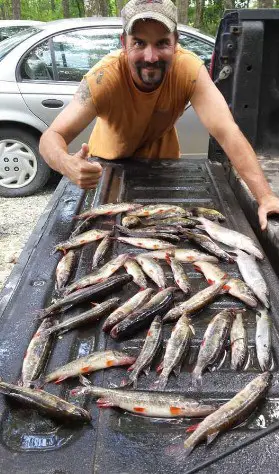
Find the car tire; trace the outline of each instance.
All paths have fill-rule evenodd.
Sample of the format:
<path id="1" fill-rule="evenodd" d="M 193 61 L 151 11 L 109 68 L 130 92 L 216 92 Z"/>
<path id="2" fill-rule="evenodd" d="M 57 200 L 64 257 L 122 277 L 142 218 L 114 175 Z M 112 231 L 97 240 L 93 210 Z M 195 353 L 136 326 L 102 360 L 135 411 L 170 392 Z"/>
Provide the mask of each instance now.
<path id="1" fill-rule="evenodd" d="M 4 127 L 0 129 L 0 196 L 9 197 L 15 197 L 28 196 L 33 194 L 44 186 L 50 177 L 51 171 L 49 167 L 41 157 L 39 151 L 39 137 L 29 131 L 17 128 Z"/>

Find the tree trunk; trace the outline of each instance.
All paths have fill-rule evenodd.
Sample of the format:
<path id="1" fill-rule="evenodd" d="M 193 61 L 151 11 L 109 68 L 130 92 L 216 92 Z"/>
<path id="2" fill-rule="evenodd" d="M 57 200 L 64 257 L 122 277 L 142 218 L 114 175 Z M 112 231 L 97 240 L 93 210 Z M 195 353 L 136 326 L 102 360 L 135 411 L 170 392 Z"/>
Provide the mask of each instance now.
<path id="1" fill-rule="evenodd" d="M 51 0 L 51 11 L 54 12 L 55 12 L 55 0 Z"/>
<path id="2" fill-rule="evenodd" d="M 69 0 L 62 0 L 63 16 L 64 18 L 68 18 L 70 17 Z"/>
<path id="3" fill-rule="evenodd" d="M 21 15 L 21 1 L 19 0 L 12 0 L 12 18 L 18 20 L 16 19 L 20 19 Z"/>
<path id="4" fill-rule="evenodd" d="M 177 0 L 176 5 L 177 5 L 178 13 L 178 20 L 180 23 L 187 24 L 188 22 L 188 14 L 189 0 Z"/>
<path id="5" fill-rule="evenodd" d="M 116 0 L 116 16 L 120 16 L 122 8 L 124 7 L 124 0 Z"/>
<path id="6" fill-rule="evenodd" d="M 76 0 L 76 4 L 79 12 L 79 17 L 84 17 L 85 15 L 84 1 L 82 0 Z"/>
<path id="7" fill-rule="evenodd" d="M 194 27 L 199 29 L 200 28 L 202 27 L 203 22 L 204 6 L 205 0 L 196 0 L 196 11 Z"/>
<path id="8" fill-rule="evenodd" d="M 258 0 L 258 8 L 273 8 L 273 0 Z"/>
<path id="9" fill-rule="evenodd" d="M 234 9 L 235 7 L 235 0 L 224 0 L 224 10 L 230 9 Z"/>
<path id="10" fill-rule="evenodd" d="M 109 2 L 106 0 L 99 0 L 100 6 L 100 14 L 103 16 L 108 17 L 109 15 Z"/>

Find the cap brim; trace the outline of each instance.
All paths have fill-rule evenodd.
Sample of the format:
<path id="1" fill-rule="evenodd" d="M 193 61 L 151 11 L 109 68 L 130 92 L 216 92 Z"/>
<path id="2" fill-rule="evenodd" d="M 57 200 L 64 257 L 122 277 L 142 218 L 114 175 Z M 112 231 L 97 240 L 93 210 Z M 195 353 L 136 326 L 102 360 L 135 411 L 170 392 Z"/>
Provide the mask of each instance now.
<path id="1" fill-rule="evenodd" d="M 176 25 L 173 21 L 169 19 L 164 15 L 160 13 L 152 11 L 148 12 L 147 10 L 147 12 L 143 12 L 135 15 L 130 20 L 125 26 L 125 30 L 127 34 L 131 34 L 132 32 L 133 27 L 136 21 L 140 20 L 151 19 L 157 21 L 161 23 L 172 33 L 175 29 Z"/>

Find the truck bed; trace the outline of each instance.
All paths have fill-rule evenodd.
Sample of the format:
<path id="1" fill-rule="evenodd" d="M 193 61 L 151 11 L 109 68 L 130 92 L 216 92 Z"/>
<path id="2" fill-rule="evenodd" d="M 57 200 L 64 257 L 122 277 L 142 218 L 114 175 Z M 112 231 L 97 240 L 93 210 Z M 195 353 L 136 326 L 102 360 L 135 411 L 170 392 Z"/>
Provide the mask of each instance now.
<path id="1" fill-rule="evenodd" d="M 273 384 L 264 403 L 243 425 L 219 436 L 210 447 L 201 445 L 186 459 L 182 444 L 186 436 L 185 429 L 197 421 L 186 419 L 149 419 L 115 409 L 99 410 L 93 400 L 82 400 L 92 414 L 92 424 L 80 426 L 59 424 L 19 405 L 11 403 L 0 395 L 1 415 L 0 472 L 37 474 L 44 473 L 59 474 L 88 473 L 105 474 L 186 473 L 200 462 L 220 453 L 259 430 L 263 429 L 279 418 L 278 364 L 279 358 L 278 338 L 279 316 L 278 280 L 267 258 L 260 265 L 270 291 L 271 304 L 274 369 Z M 17 382 L 20 376 L 22 361 L 29 342 L 38 325 L 36 314 L 40 308 L 47 307 L 54 295 L 55 270 L 61 254 L 51 254 L 54 246 L 68 237 L 75 224 L 72 217 L 93 204 L 97 206 L 108 202 L 131 201 L 139 203 L 173 203 L 184 206 L 215 207 L 227 217 L 226 225 L 257 240 L 228 183 L 221 165 L 200 157 L 178 161 L 168 160 L 149 163 L 129 160 L 106 164 L 101 182 L 96 192 L 84 193 L 64 178 L 59 185 L 48 207 L 31 237 L 1 295 L 0 308 L 1 322 L 0 337 L 1 365 L 0 374 L 4 381 Z M 244 320 L 248 330 L 250 362 L 246 372 L 231 372 L 229 354 L 221 370 L 204 374 L 202 391 L 198 393 L 191 388 L 191 372 L 206 327 L 211 317 L 225 307 L 243 308 L 242 303 L 229 295 L 223 295 L 192 319 L 196 334 L 192 342 L 190 356 L 184 363 L 179 377 L 171 376 L 166 390 L 182 392 L 207 401 L 226 401 L 260 372 L 255 353 L 255 312 L 247 309 Z M 118 349 L 137 354 L 145 337 L 146 330 L 123 342 L 114 341 L 100 330 L 101 322 L 95 326 L 69 332 L 56 340 L 46 368 L 47 372 L 93 350 Z M 251 473 L 276 472 L 277 460 L 277 435 L 270 435 L 213 465 L 202 472 Z M 112 368 L 92 374 L 89 379 L 95 384 L 111 387 L 119 386 L 126 373 L 124 368 Z M 73 280 L 89 273 L 96 244 L 91 244 L 79 251 L 79 262 Z M 191 281 L 193 294 L 207 286 L 206 279 L 189 264 L 184 266 Z M 49 383 L 46 389 L 71 401 L 69 390 L 78 384 L 77 379 L 58 386 Z M 140 376 L 137 388 L 148 390 L 157 378 L 155 369 L 162 356 L 162 350 L 152 366 L 150 376 Z M 115 242 L 111 254 L 107 255 L 106 261 L 113 256 L 128 251 L 138 254 L 141 250 Z M 95 227 L 110 228 L 115 222 L 120 223 L 120 216 L 99 217 Z M 137 292 L 137 287 L 132 282 L 116 295 L 124 301 Z M 232 276 L 239 276 L 237 265 L 223 263 L 219 265 Z M 168 339 L 172 327 L 168 324 L 164 326 L 164 342 Z M 169 266 L 163 263 L 170 286 L 173 282 Z M 74 315 L 77 310 L 73 309 L 68 313 Z"/>

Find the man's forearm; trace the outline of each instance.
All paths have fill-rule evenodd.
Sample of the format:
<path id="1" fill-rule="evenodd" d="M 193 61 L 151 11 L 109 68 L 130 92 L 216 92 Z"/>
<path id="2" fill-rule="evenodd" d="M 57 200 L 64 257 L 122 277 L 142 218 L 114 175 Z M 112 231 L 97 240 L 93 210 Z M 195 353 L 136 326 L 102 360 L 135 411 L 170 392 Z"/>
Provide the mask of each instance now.
<path id="1" fill-rule="evenodd" d="M 69 159 L 67 148 L 67 144 L 61 135 L 56 132 L 52 130 L 48 129 L 41 137 L 39 149 L 42 156 L 50 167 L 64 175 L 64 166 L 65 160 Z"/>
<path id="2" fill-rule="evenodd" d="M 262 198 L 265 196 L 274 194 L 271 189 L 265 177 L 259 162 L 253 149 L 236 124 L 232 131 L 230 127 L 230 133 L 221 138 L 215 137 L 218 141 L 227 155 L 240 176 L 245 182 L 256 199 L 260 203 Z"/>

